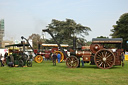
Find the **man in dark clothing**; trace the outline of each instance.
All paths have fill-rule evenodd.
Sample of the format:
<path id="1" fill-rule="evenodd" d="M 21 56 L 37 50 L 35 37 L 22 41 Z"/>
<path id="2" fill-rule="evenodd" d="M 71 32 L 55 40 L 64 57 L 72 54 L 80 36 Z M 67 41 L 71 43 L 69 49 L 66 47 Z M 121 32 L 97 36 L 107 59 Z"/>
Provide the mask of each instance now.
<path id="1" fill-rule="evenodd" d="M 56 61 L 57 57 L 56 53 L 53 53 L 53 57 L 52 55 L 53 59 L 53 66 L 56 66 Z"/>
<path id="2" fill-rule="evenodd" d="M 0 63 L 2 67 L 2 59 L 1 61 L 2 54 L 0 54 Z"/>
<path id="3" fill-rule="evenodd" d="M 1 67 L 4 66 L 2 59 L 2 54 L 0 54 L 0 59 Z"/>

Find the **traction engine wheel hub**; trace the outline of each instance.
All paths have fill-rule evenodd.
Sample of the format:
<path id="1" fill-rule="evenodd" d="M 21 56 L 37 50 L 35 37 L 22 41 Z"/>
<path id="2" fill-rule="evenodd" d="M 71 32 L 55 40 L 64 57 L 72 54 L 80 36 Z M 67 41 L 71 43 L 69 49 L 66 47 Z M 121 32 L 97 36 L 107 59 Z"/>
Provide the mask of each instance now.
<path id="1" fill-rule="evenodd" d="M 106 61 L 106 58 L 104 56 L 103 61 Z"/>
<path id="2" fill-rule="evenodd" d="M 98 49 L 100 47 L 96 46 L 95 45 L 95 49 Z"/>
<path id="3" fill-rule="evenodd" d="M 73 61 L 70 62 L 73 64 Z"/>

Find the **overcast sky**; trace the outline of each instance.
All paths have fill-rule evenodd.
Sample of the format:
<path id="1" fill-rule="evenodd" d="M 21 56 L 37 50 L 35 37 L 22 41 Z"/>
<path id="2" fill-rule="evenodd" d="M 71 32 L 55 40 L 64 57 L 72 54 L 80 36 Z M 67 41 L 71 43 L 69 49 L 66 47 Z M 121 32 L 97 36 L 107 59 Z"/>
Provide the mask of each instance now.
<path id="1" fill-rule="evenodd" d="M 93 39 L 91 38 L 95 38 L 98 36 L 104 36 L 109 37 L 109 36 L 111 32 L 110 30 L 114 28 L 112 26 L 116 24 L 116 22 L 122 14 L 127 13 L 128 11 L 128 0 L 0 0 L 0 19 L 4 19 L 5 21 L 5 35 L 4 39 L 13 39 L 20 40 L 20 38 L 22 35 L 26 37 L 27 38 L 33 33 L 41 34 L 42 29 L 46 29 L 46 27 L 51 21 L 53 19 L 61 20 L 61 21 L 66 19 L 66 18 L 75 20 L 76 23 L 79 23 L 85 26 L 86 26 L 90 27 L 92 31 L 90 33 L 89 31 L 89 36 L 84 37 L 89 41 Z M 46 38 L 50 38 L 49 34 L 47 34 L 45 33 Z"/>

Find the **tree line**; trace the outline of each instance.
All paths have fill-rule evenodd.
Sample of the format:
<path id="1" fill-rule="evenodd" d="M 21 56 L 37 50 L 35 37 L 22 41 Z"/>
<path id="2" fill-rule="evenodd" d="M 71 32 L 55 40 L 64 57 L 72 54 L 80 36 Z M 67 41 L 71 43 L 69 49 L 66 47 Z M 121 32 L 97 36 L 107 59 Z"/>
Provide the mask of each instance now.
<path id="1" fill-rule="evenodd" d="M 75 37 L 77 41 L 76 41 L 78 46 L 78 44 L 85 46 L 83 45 L 86 45 L 87 43 L 91 44 L 89 43 L 91 42 L 86 42 L 85 36 L 89 35 L 89 31 L 91 31 L 91 28 L 87 26 L 84 26 L 79 23 L 76 23 L 74 20 L 70 19 L 66 19 L 65 21 L 61 21 L 54 19 L 52 19 L 51 23 L 46 26 L 46 28 L 50 29 L 52 33 L 58 42 L 62 44 L 67 44 L 71 46 L 73 45 L 73 38 Z M 110 30 L 112 33 L 109 35 L 112 36 L 112 38 L 123 38 L 123 48 L 126 50 L 128 50 L 127 42 L 128 40 L 128 13 L 125 13 L 121 15 L 118 21 L 116 21 L 116 25 L 113 25 L 113 29 Z M 33 45 L 34 49 L 37 49 L 38 47 L 38 43 L 45 43 L 50 44 L 50 43 L 54 44 L 55 43 L 53 39 L 52 38 L 48 39 L 41 39 L 40 35 L 38 34 L 31 34 L 33 35 L 29 36 L 30 37 L 28 38 L 33 40 Z M 100 38 L 109 38 L 105 36 L 100 35 L 102 36 L 97 37 Z"/>

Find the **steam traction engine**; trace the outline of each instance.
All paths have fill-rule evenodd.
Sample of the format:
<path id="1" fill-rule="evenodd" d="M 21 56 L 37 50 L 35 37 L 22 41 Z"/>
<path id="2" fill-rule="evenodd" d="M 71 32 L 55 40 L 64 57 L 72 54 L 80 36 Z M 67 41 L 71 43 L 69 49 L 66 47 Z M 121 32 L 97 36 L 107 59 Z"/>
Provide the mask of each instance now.
<path id="1" fill-rule="evenodd" d="M 93 38 L 92 40 L 92 44 L 90 45 L 90 49 L 88 50 L 75 50 L 72 52 L 70 52 L 70 56 L 67 55 L 62 48 L 59 43 L 58 43 L 53 35 L 49 29 L 46 29 L 41 31 L 46 32 L 48 32 L 57 44 L 63 53 L 67 58 L 66 59 L 66 63 L 67 67 L 71 68 L 75 68 L 79 66 L 80 66 L 80 59 L 82 56 L 83 60 L 84 61 L 90 63 L 88 62 L 92 62 L 89 64 L 93 65 L 96 64 L 96 66 L 102 69 L 108 69 L 112 67 L 114 65 L 121 65 L 122 62 L 122 66 L 124 65 L 122 56 L 121 55 L 123 51 L 122 47 L 123 39 L 121 38 L 114 38 L 110 39 L 106 38 Z M 110 47 L 115 47 L 113 48 Z"/>
<path id="2" fill-rule="evenodd" d="M 66 61 L 66 65 L 70 68 L 74 68 L 78 67 L 80 62 L 79 58 L 82 57 L 83 59 L 83 61 L 90 62 L 92 63 L 90 64 L 96 64 L 96 66 L 102 69 L 108 69 L 112 67 L 114 65 L 121 65 L 121 61 L 123 63 L 122 57 L 121 54 L 123 52 L 122 48 L 121 50 L 123 39 L 121 38 L 114 38 L 110 39 L 104 38 L 93 38 L 92 40 L 92 44 L 90 46 L 90 50 L 82 51 L 77 51 L 77 49 L 74 53 L 70 53 L 73 54 L 69 57 L 67 57 Z M 111 48 L 110 50 L 110 43 L 112 46 L 116 46 L 116 48 Z"/>

